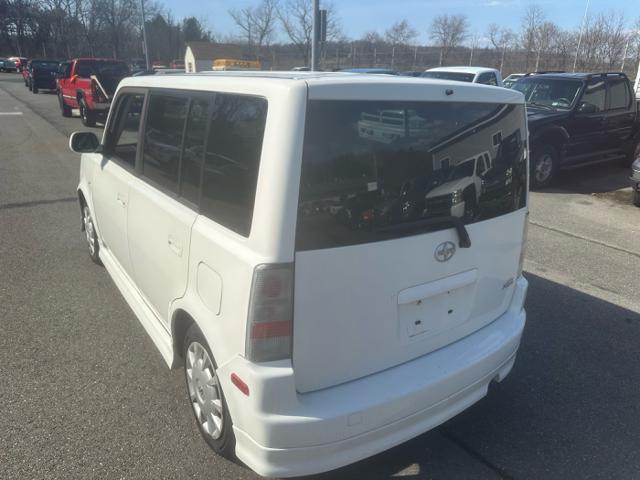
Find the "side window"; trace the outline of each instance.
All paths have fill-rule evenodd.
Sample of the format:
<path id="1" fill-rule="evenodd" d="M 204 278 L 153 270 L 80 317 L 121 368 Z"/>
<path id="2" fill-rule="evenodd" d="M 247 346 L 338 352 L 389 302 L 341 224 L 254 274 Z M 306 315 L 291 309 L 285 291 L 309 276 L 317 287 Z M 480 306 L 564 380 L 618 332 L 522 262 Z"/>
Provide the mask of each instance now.
<path id="1" fill-rule="evenodd" d="M 201 205 L 201 212 L 213 220 L 244 236 L 249 236 L 253 213 L 257 180 L 267 112 L 267 101 L 262 98 L 229 94 L 218 94 L 215 98 L 205 156 Z"/>
<path id="2" fill-rule="evenodd" d="M 180 195 L 195 204 L 198 204 L 200 188 L 203 158 L 204 160 L 204 146 L 209 110 L 210 101 L 204 97 L 199 98 L 193 98 L 190 105 L 187 123 L 181 169 Z"/>
<path id="3" fill-rule="evenodd" d="M 188 103 L 188 97 L 159 94 L 151 94 L 147 111 L 144 135 L 143 160 L 143 175 L 158 184 L 172 191 L 177 192 L 180 155 Z"/>
<path id="4" fill-rule="evenodd" d="M 126 93 L 119 96 L 115 112 L 113 123 L 108 127 L 109 135 L 107 139 L 107 150 L 128 166 L 135 167 L 136 153 L 139 135 L 139 130 L 142 108 L 144 100 L 144 94 L 138 93 Z"/>
<path id="5" fill-rule="evenodd" d="M 627 86 L 627 80 L 621 79 L 617 79 L 609 82 L 609 96 L 610 94 L 609 109 L 628 108 L 629 104 L 629 90 Z"/>
<path id="6" fill-rule="evenodd" d="M 583 94 L 581 102 L 582 104 L 593 105 L 595 108 L 595 112 L 599 112 L 604 110 L 605 106 L 605 82 L 602 80 L 591 80 L 588 84 Z"/>
<path id="7" fill-rule="evenodd" d="M 495 86 L 497 86 L 497 80 L 495 74 L 491 72 L 487 72 L 480 75 L 477 83 Z"/>

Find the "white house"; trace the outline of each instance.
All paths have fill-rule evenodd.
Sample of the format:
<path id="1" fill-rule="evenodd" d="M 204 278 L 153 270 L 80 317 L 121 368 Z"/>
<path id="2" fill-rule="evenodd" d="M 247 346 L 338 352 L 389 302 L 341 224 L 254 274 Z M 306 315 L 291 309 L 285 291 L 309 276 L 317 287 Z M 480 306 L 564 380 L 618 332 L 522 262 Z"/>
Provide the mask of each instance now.
<path id="1" fill-rule="evenodd" d="M 185 68 L 186 72 L 195 72 L 212 70 L 212 64 L 215 59 L 248 59 L 242 46 L 229 44 L 205 42 L 189 42 L 186 44 L 185 61 Z"/>

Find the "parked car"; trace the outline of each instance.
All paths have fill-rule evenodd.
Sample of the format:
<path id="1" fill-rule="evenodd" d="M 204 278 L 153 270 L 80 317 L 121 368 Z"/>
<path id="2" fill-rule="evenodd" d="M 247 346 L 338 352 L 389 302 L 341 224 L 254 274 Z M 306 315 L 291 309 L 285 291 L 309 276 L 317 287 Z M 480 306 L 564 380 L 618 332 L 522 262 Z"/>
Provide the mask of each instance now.
<path id="1" fill-rule="evenodd" d="M 175 59 L 173 60 L 172 60 L 169 66 L 170 69 L 179 69 L 183 71 L 185 70 L 185 63 L 183 59 Z"/>
<path id="2" fill-rule="evenodd" d="M 18 70 L 16 63 L 14 60 L 6 59 L 1 59 L 0 62 L 0 72 L 17 72 Z"/>
<path id="3" fill-rule="evenodd" d="M 571 73 L 539 74 L 522 78 L 514 85 L 514 89 L 523 93 L 527 102 L 527 112 L 529 117 L 531 185 L 535 187 L 546 187 L 552 182 L 560 170 L 607 161 L 620 161 L 629 166 L 635 148 L 640 140 L 640 128 L 637 103 L 633 96 L 629 79 L 622 73 Z"/>
<path id="4" fill-rule="evenodd" d="M 633 194 L 633 201 L 634 205 L 640 207 L 640 149 L 636 149 L 636 157 L 632 165 L 632 169 L 631 182 Z"/>
<path id="5" fill-rule="evenodd" d="M 119 85 L 101 144 L 93 132 L 75 132 L 70 139 L 71 149 L 82 154 L 78 194 L 90 259 L 103 264 L 170 367 L 183 366 L 188 396 L 200 433 L 217 453 L 236 457 L 263 476 L 280 477 L 306 475 L 333 469 L 388 449 L 440 424 L 485 396 L 492 381 L 501 381 L 512 368 L 524 328 L 527 281 L 521 276 L 527 217 L 526 114 L 522 95 L 511 90 L 393 76 L 373 78 L 365 75 L 233 72 L 206 75 L 130 77 Z M 476 151 L 483 152 L 484 169 L 499 164 L 493 182 L 525 191 L 517 202 L 479 199 L 479 215 L 466 218 L 416 211 L 411 216 L 384 214 L 381 222 L 343 222 L 346 209 L 359 197 L 359 215 L 374 216 L 386 205 L 400 205 L 450 180 L 447 172 Z M 395 137 L 363 131 L 377 128 Z M 405 185 L 419 177 L 411 194 Z M 407 128 L 395 128 L 399 115 Z"/>
<path id="6" fill-rule="evenodd" d="M 499 70 L 491 68 L 480 67 L 462 66 L 454 67 L 440 67 L 429 69 L 422 73 L 421 77 L 428 78 L 441 79 L 484 84 L 503 87 L 503 83 Z"/>
<path id="7" fill-rule="evenodd" d="M 40 89 L 47 90 L 56 90 L 57 88 L 56 77 L 60 63 L 56 60 L 40 59 L 33 59 L 28 62 L 27 66 L 23 71 L 23 75 L 26 71 L 27 80 L 26 81 L 28 87 L 34 94 L 38 93 Z"/>
<path id="8" fill-rule="evenodd" d="M 61 63 L 58 72 L 57 90 L 61 112 L 63 117 L 70 117 L 74 108 L 79 108 L 83 125 L 95 126 L 96 120 L 105 117 L 108 112 L 112 97 L 120 81 L 130 73 L 126 62 L 112 59 L 86 58 L 80 58 Z"/>
<path id="9" fill-rule="evenodd" d="M 26 67 L 28 60 L 28 58 L 24 57 L 9 57 L 8 60 L 15 62 L 16 70 L 16 71 L 20 72 Z"/>
<path id="10" fill-rule="evenodd" d="M 386 68 L 349 68 L 347 69 L 342 69 L 338 71 L 343 72 L 350 73 L 371 74 L 378 74 L 395 75 L 399 74 L 395 70 Z"/>
<path id="11" fill-rule="evenodd" d="M 503 81 L 503 86 L 506 88 L 512 88 L 515 83 L 521 78 L 522 78 L 527 74 L 523 73 L 513 73 L 506 77 Z"/>

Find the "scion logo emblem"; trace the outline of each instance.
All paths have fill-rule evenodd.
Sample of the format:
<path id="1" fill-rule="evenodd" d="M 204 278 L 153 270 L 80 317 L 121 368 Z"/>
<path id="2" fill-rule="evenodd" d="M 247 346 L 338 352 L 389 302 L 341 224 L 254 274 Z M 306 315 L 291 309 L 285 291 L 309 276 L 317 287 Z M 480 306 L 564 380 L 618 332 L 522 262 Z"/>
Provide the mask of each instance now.
<path id="1" fill-rule="evenodd" d="M 449 260 L 454 254 L 456 250 L 456 245 L 452 242 L 448 241 L 440 244 L 436 247 L 434 255 L 435 259 L 440 262 L 445 262 Z"/>

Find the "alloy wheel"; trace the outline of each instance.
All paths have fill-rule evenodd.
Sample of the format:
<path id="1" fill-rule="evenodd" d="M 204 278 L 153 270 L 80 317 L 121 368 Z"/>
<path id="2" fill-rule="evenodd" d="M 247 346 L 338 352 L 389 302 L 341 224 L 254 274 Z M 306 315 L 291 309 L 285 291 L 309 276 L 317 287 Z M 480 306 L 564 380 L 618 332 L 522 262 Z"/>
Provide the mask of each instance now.
<path id="1" fill-rule="evenodd" d="M 546 182 L 549 178 L 551 174 L 553 167 L 553 160 L 551 155 L 547 153 L 543 153 L 537 160 L 534 173 L 537 183 L 542 184 Z"/>

